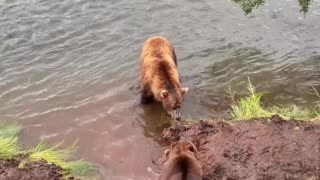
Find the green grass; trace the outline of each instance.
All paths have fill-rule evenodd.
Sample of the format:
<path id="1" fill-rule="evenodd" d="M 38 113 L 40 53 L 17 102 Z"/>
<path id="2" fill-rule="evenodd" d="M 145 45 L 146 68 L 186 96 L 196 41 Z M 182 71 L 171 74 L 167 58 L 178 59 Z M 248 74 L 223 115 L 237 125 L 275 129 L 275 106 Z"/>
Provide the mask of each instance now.
<path id="1" fill-rule="evenodd" d="M 0 159 L 10 159 L 18 155 L 19 154 L 21 149 L 19 144 L 18 142 L 18 138 L 16 137 L 0 137 Z"/>
<path id="2" fill-rule="evenodd" d="M 30 156 L 29 154 L 30 160 L 34 161 L 45 160 L 49 163 L 51 163 L 59 166 L 63 168 L 67 167 L 66 166 L 66 162 L 70 157 L 73 153 L 73 150 L 70 148 L 60 150 L 57 148 L 61 145 L 59 144 L 58 144 L 52 147 L 49 147 L 46 143 L 42 142 L 40 142 L 35 148 L 30 151 Z"/>
<path id="3" fill-rule="evenodd" d="M 76 161 L 68 162 L 66 165 L 66 169 L 65 173 L 70 176 L 84 176 L 92 173 L 96 171 L 95 167 L 90 163 L 83 161 L 79 160 L 81 161 Z"/>
<path id="4" fill-rule="evenodd" d="M 21 130 L 21 126 L 14 124 L 9 124 L 11 125 L 1 123 L 0 126 L 0 159 L 5 159 L 5 160 L 14 158 L 20 155 L 26 155 L 26 158 L 22 159 L 19 165 L 19 168 L 23 169 L 28 162 L 44 160 L 51 164 L 54 164 L 61 167 L 64 171 L 64 176 L 85 176 L 90 174 L 95 171 L 95 167 L 90 163 L 81 160 L 77 161 L 69 161 L 73 157 L 76 151 L 75 144 L 69 148 L 61 149 L 60 144 L 50 147 L 45 142 L 41 142 L 34 148 L 30 150 L 23 151 L 18 141 L 17 135 Z"/>
<path id="5" fill-rule="evenodd" d="M 320 119 L 320 106 L 318 101 L 316 105 L 312 110 L 304 108 L 301 108 L 297 106 L 293 105 L 286 107 L 274 106 L 270 108 L 266 108 L 262 106 L 261 101 L 262 93 L 257 93 L 254 86 L 251 83 L 249 78 L 247 88 L 250 93 L 251 94 L 247 97 L 242 98 L 238 101 L 234 101 L 232 108 L 232 115 L 235 120 L 247 120 L 255 118 L 268 117 L 277 114 L 283 118 L 283 119 L 287 120 L 292 118 L 298 120 L 315 120 Z M 315 95 L 320 98 L 319 92 L 315 91 Z"/>
<path id="6" fill-rule="evenodd" d="M 20 132 L 21 128 L 21 127 L 17 125 L 10 125 L 0 124 L 0 159 L 10 159 L 19 154 L 21 150 L 21 148 L 18 142 L 18 138 L 15 136 Z"/>
<path id="7" fill-rule="evenodd" d="M 54 164 L 63 168 L 64 170 L 65 175 L 70 176 L 68 175 L 75 176 L 83 176 L 87 174 L 91 173 L 95 171 L 95 169 L 93 165 L 87 162 L 81 161 L 69 161 L 74 155 L 74 154 L 76 150 L 74 145 L 70 147 L 63 149 L 59 149 L 59 148 L 61 144 L 58 144 L 54 146 L 50 147 L 45 143 L 41 142 L 40 142 L 37 147 L 30 151 L 30 155 L 29 156 L 30 160 L 33 161 L 45 160 L 49 163 Z"/>

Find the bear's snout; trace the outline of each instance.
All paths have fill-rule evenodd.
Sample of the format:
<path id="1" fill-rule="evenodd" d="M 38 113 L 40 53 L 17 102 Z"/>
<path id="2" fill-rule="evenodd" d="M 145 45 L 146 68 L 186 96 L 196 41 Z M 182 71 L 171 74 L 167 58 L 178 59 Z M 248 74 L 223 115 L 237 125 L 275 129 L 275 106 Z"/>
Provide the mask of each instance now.
<path id="1" fill-rule="evenodd" d="M 172 118 L 176 120 L 180 120 L 181 118 L 181 114 L 179 109 L 175 110 L 170 111 L 172 112 L 168 112 L 171 116 Z"/>

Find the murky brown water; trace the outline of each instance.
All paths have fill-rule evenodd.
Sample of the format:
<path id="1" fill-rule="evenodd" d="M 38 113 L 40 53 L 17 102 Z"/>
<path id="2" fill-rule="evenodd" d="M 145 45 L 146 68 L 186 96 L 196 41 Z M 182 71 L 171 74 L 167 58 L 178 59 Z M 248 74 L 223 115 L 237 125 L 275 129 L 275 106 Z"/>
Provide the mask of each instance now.
<path id="1" fill-rule="evenodd" d="M 54 143 L 63 140 L 67 146 L 79 138 L 79 157 L 97 164 L 104 179 L 120 180 L 125 179 L 145 180 L 155 178 L 156 164 L 152 161 L 157 161 L 163 147 L 160 134 L 165 124 L 165 115 L 159 104 L 142 107 L 136 104 L 138 100 L 139 66 L 139 56 L 143 42 L 150 36 L 161 35 L 171 40 L 176 49 L 183 84 L 189 86 L 191 91 L 187 96 L 182 110 L 183 116 L 196 118 L 225 116 L 225 103 L 228 102 L 226 90 L 229 86 L 243 94 L 248 75 L 260 91 L 270 92 L 266 95 L 267 103 L 277 102 L 307 105 L 313 102 L 312 87 L 320 88 L 320 0 L 314 0 L 305 18 L 300 14 L 298 2 L 294 0 L 281 1 L 271 0 L 263 7 L 246 17 L 236 4 L 225 1 L 192 1 L 188 0 L 178 1 L 169 0 L 159 1 L 85 0 L 54 1 L 34 0 L 1 0 L 0 7 L 0 120 L 21 122 L 24 128 L 22 135 L 23 142 L 27 145 L 34 145 L 41 139 Z"/>

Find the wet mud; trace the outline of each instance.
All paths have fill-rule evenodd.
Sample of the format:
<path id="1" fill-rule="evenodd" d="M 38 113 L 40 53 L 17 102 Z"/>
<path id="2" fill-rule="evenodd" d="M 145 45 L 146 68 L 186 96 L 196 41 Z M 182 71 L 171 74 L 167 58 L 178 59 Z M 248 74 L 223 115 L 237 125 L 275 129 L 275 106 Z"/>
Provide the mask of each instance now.
<path id="1" fill-rule="evenodd" d="M 211 122 L 207 121 L 202 121 L 189 125 L 176 124 L 164 130 L 163 135 L 165 139 L 171 142 L 175 142 L 181 140 L 190 140 L 196 145 L 199 151 L 197 157 L 201 162 L 204 173 L 204 180 L 272 180 L 320 180 L 320 122 L 315 122 L 285 121 L 276 115 L 269 118 L 254 119 L 249 121 L 241 121 L 234 123 L 230 123 L 222 121 Z"/>
<path id="2" fill-rule="evenodd" d="M 0 160 L 0 180 L 60 180 L 67 179 L 63 177 L 63 169 L 55 165 L 46 163 L 45 161 L 34 162 L 25 164 L 21 167 L 21 160 L 23 159 L 16 158 L 18 159 L 6 160 Z M 67 178 L 69 179 L 73 179 L 72 176 L 71 178 Z"/>

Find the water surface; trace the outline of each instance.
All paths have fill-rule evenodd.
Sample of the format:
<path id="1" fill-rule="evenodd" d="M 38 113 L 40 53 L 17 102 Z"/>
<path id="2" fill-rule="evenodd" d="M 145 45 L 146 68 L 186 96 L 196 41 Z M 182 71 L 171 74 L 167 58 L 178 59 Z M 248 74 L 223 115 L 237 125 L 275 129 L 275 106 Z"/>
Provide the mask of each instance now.
<path id="1" fill-rule="evenodd" d="M 185 117 L 202 118 L 228 117 L 228 95 L 225 90 L 230 86 L 240 94 L 244 94 L 248 76 L 259 91 L 267 92 L 265 104 L 282 104 L 293 103 L 309 107 L 316 98 L 312 93 L 312 87 L 320 88 L 320 1 L 316 0 L 312 2 L 306 15 L 301 14 L 298 2 L 294 0 L 279 1 L 269 0 L 265 5 L 246 16 L 236 4 L 225 1 L 192 1 L 188 0 L 176 1 L 170 0 L 156 1 L 92 0 L 47 1 L 41 0 L 1 0 L 0 8 L 0 121 L 19 121 L 24 127 L 21 137 L 25 145 L 34 145 L 41 139 L 54 143 L 64 140 L 64 147 L 79 139 L 78 157 L 96 163 L 103 179 L 122 180 L 132 179 L 139 180 L 155 179 L 157 171 L 157 161 L 166 144 L 161 140 L 161 133 L 167 121 L 165 114 L 160 105 L 141 106 L 137 104 L 139 97 L 139 58 L 143 42 L 151 36 L 165 36 L 172 42 L 176 50 L 181 78 L 184 85 L 189 87 L 190 91 L 186 97 L 182 112 Z"/>

